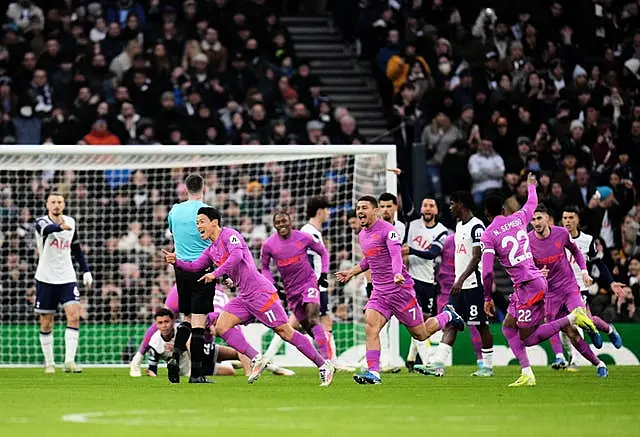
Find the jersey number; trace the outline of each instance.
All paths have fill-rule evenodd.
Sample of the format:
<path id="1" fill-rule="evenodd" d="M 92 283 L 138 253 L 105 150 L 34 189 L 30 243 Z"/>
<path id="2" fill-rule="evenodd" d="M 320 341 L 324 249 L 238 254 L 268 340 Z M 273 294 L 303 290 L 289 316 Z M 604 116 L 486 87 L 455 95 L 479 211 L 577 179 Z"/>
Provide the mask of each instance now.
<path id="1" fill-rule="evenodd" d="M 506 236 L 502 239 L 501 246 L 504 250 L 510 245 L 508 257 L 511 266 L 515 266 L 528 259 L 532 259 L 532 255 L 529 249 L 530 242 L 527 233 L 523 230 L 517 231 L 516 237 L 510 236 Z M 516 255 L 521 245 L 522 247 L 522 254 L 517 256 Z"/>
<path id="2" fill-rule="evenodd" d="M 312 299 L 316 298 L 318 294 L 318 290 L 314 288 L 309 288 L 308 291 L 308 298 Z"/>
<path id="3" fill-rule="evenodd" d="M 478 317 L 478 309 L 477 305 L 470 305 L 469 310 L 469 316 L 473 318 L 475 318 L 477 315 Z"/>
<path id="4" fill-rule="evenodd" d="M 528 310 L 521 309 L 519 311 L 518 309 L 518 314 L 517 321 L 520 322 L 530 322 L 531 320 L 531 310 L 527 309 Z"/>
<path id="5" fill-rule="evenodd" d="M 413 308 L 409 308 L 408 312 L 411 314 L 412 320 L 416 320 L 417 316 L 417 312 L 415 307 L 411 307 Z"/>
<path id="6" fill-rule="evenodd" d="M 273 311 L 271 310 L 269 310 L 264 313 L 267 319 L 270 323 L 272 323 L 276 321 L 276 317 Z"/>

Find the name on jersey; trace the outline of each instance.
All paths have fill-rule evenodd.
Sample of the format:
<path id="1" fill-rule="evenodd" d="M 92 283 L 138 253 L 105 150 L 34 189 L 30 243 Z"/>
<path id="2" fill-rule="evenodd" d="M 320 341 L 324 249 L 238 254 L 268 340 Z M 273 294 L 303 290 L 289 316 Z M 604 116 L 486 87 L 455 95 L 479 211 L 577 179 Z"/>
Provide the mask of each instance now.
<path id="1" fill-rule="evenodd" d="M 521 219 L 518 218 L 504 224 L 499 228 L 494 230 L 493 232 L 494 236 L 498 236 L 502 233 L 506 232 L 514 228 L 517 228 L 523 226 L 523 223 Z"/>
<path id="2" fill-rule="evenodd" d="M 60 241 L 57 239 L 53 239 L 50 244 L 50 248 L 51 247 L 61 250 L 65 250 L 70 248 L 71 242 L 67 240 L 68 241 Z"/>
<path id="3" fill-rule="evenodd" d="M 289 258 L 281 259 L 277 260 L 277 266 L 280 267 L 284 267 L 292 265 L 299 263 L 304 259 L 307 259 L 306 258 L 306 253 L 303 259 L 302 255 L 297 255 Z"/>

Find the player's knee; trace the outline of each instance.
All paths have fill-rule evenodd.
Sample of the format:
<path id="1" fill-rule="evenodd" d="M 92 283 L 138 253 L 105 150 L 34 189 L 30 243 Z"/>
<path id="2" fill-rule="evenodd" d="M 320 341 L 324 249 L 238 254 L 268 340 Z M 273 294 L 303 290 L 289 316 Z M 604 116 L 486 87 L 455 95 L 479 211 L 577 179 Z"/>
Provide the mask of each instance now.
<path id="1" fill-rule="evenodd" d="M 287 323 L 286 323 L 274 328 L 275 333 L 280 336 L 283 340 L 288 342 L 292 339 L 294 331 L 292 327 Z"/>
<path id="2" fill-rule="evenodd" d="M 53 328 L 53 315 L 45 314 L 41 315 L 40 316 L 40 328 L 42 332 L 50 332 Z"/>
<path id="3" fill-rule="evenodd" d="M 564 330 L 564 331 L 567 336 L 572 342 L 581 338 L 579 333 L 577 329 L 576 328 L 572 326 L 568 326 L 566 330 Z"/>

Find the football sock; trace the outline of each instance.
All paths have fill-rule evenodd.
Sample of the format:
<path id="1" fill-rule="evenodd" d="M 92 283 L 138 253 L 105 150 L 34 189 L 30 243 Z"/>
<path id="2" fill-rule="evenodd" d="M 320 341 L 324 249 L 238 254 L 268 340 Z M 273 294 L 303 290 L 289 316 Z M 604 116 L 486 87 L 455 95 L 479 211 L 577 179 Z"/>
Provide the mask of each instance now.
<path id="1" fill-rule="evenodd" d="M 439 326 L 441 330 L 445 328 L 448 323 L 452 320 L 452 316 L 450 312 L 446 311 L 443 311 L 435 316 L 435 317 L 439 324 Z"/>
<path id="2" fill-rule="evenodd" d="M 599 317 L 597 316 L 592 316 L 591 318 L 597 329 L 602 332 L 609 333 L 612 331 L 610 325 Z"/>
<path id="3" fill-rule="evenodd" d="M 368 370 L 377 374 L 379 374 L 380 370 L 380 350 L 366 350 L 366 358 Z"/>
<path id="4" fill-rule="evenodd" d="M 204 328 L 193 328 L 192 330 L 190 347 L 191 365 L 191 377 L 199 377 L 202 375 L 204 356 Z"/>
<path id="5" fill-rule="evenodd" d="M 475 325 L 470 325 L 469 328 L 471 339 L 472 344 L 477 360 L 483 360 L 482 347 L 482 341 L 480 333 Z"/>
<path id="6" fill-rule="evenodd" d="M 313 362 L 319 367 L 320 367 L 324 364 L 325 360 L 315 348 L 309 339 L 297 331 L 294 331 L 293 335 L 289 343 L 296 347 L 299 351 Z"/>
<path id="7" fill-rule="evenodd" d="M 406 361 L 415 362 L 418 352 L 418 347 L 417 345 L 419 341 L 414 338 L 412 338 Z"/>
<path id="8" fill-rule="evenodd" d="M 255 358 L 259 353 L 248 343 L 241 330 L 232 328 L 226 331 L 221 337 L 228 345 L 234 349 L 239 353 L 244 355 L 251 359 Z"/>
<path id="9" fill-rule="evenodd" d="M 580 354 L 586 358 L 590 362 L 595 366 L 599 365 L 601 361 L 600 360 L 591 349 L 588 343 L 582 338 L 577 339 L 572 341 L 572 343 Z"/>
<path id="10" fill-rule="evenodd" d="M 554 353 L 556 357 L 564 357 L 562 343 L 559 332 L 555 334 L 549 338 L 549 342 Z"/>
<path id="11" fill-rule="evenodd" d="M 541 325 L 528 337 L 523 341 L 526 346 L 531 346 L 536 345 L 545 340 L 556 334 L 563 328 L 569 325 L 570 321 L 569 316 Z"/>
<path id="12" fill-rule="evenodd" d="M 45 366 L 51 366 L 55 365 L 54 360 L 53 345 L 54 347 L 54 339 L 53 332 L 43 332 L 41 331 L 39 336 L 40 340 L 41 348 L 44 356 Z"/>
<path id="13" fill-rule="evenodd" d="M 526 349 L 520 337 L 519 331 L 515 328 L 507 327 L 503 326 L 502 331 L 515 357 L 518 361 L 522 369 L 530 368 L 530 364 L 526 350 Z"/>
<path id="14" fill-rule="evenodd" d="M 450 354 L 452 350 L 452 346 L 442 342 L 438 345 L 438 349 L 436 353 L 435 362 L 444 366 L 448 360 Z"/>
<path id="15" fill-rule="evenodd" d="M 312 329 L 313 337 L 318 349 L 318 351 L 322 357 L 326 360 L 330 359 L 329 348 L 329 344 L 326 333 L 323 328 L 320 324 L 316 324 Z"/>
<path id="16" fill-rule="evenodd" d="M 180 355 L 187 350 L 186 344 L 190 337 L 192 328 L 190 323 L 185 321 L 178 326 L 175 338 L 174 345 L 174 357 L 179 358 Z"/>
<path id="17" fill-rule="evenodd" d="M 493 348 L 483 348 L 481 351 L 483 366 L 490 369 L 494 366 L 492 366 L 493 358 Z"/>
<path id="18" fill-rule="evenodd" d="M 429 340 L 420 341 L 412 338 L 412 345 L 415 342 L 417 349 L 419 355 L 423 363 L 423 364 L 427 364 L 431 361 L 432 349 Z"/>
<path id="19" fill-rule="evenodd" d="M 285 341 L 281 339 L 281 337 L 276 334 L 274 334 L 272 339 L 267 350 L 264 355 L 264 357 L 267 361 L 271 361 L 275 356 L 281 348 Z"/>
<path id="20" fill-rule="evenodd" d="M 78 328 L 73 328 L 67 326 L 65 332 L 65 363 L 75 362 L 75 358 L 78 344 L 79 332 Z"/>

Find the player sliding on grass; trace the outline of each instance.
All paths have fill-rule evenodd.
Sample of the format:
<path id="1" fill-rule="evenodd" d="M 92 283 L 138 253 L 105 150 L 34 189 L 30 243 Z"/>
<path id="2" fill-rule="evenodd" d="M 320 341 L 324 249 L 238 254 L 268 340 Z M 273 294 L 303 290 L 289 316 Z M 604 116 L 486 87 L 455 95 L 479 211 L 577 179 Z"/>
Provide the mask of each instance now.
<path id="1" fill-rule="evenodd" d="M 314 239 L 311 235 L 293 229 L 290 215 L 284 210 L 276 213 L 273 217 L 273 223 L 276 233 L 268 238 L 263 244 L 261 257 L 262 275 L 270 281 L 275 284 L 270 268 L 271 259 L 275 260 L 278 271 L 283 282 L 288 306 L 294 318 L 293 323 L 299 322 L 308 334 L 312 336 L 322 357 L 326 360 L 330 360 L 328 339 L 324 329 L 319 323 L 320 307 L 320 296 L 319 287 L 328 287 L 327 276 L 329 265 L 329 255 L 324 245 Z M 315 273 L 307 257 L 309 249 L 321 256 L 321 274 L 318 280 Z"/>
<path id="2" fill-rule="evenodd" d="M 369 370 L 355 375 L 354 380 L 360 384 L 380 384 L 380 344 L 379 333 L 392 315 L 405 325 L 413 337 L 423 341 L 448 324 L 462 327 L 462 320 L 450 305 L 441 313 L 425 322 L 413 288 L 414 282 L 404 266 L 401 254 L 401 243 L 397 230 L 390 224 L 380 218 L 377 200 L 371 196 L 363 196 L 358 200 L 356 211 L 362 229 L 358 235 L 363 254 L 362 262 L 347 271 L 343 271 L 336 274 L 338 280 L 344 284 L 354 276 L 370 268 L 373 286 L 373 291 L 365 309 L 366 357 Z"/>
<path id="3" fill-rule="evenodd" d="M 227 274 L 238 289 L 238 294 L 224 308 L 215 325 L 217 334 L 227 342 L 230 346 L 251 359 L 251 374 L 248 379 L 249 384 L 257 380 L 266 367 L 267 362 L 260 353 L 250 346 L 240 331 L 234 327 L 255 318 L 272 329 L 284 340 L 290 343 L 319 367 L 321 386 L 328 386 L 332 382 L 334 369 L 331 363 L 323 359 L 307 338 L 292 328 L 287 321 L 287 317 L 272 283 L 259 273 L 252 256 L 241 234 L 231 228 L 221 227 L 221 215 L 214 207 L 204 207 L 199 209 L 196 224 L 203 240 L 210 240 L 211 244 L 198 259 L 192 262 L 187 262 L 177 259 L 175 254 L 163 251 L 167 262 L 175 265 L 178 270 L 199 271 L 212 265 L 217 267 L 214 272 L 205 274 L 200 278 L 200 282 L 211 283 Z"/>
<path id="4" fill-rule="evenodd" d="M 534 386 L 537 381 L 530 366 L 525 346 L 533 346 L 556 334 L 562 329 L 575 322 L 588 328 L 592 325 L 583 309 L 577 309 L 568 316 L 541 326 L 544 319 L 544 302 L 547 284 L 542 274 L 535 264 L 530 249 L 530 243 L 527 226 L 537 205 L 536 180 L 532 173 L 528 177 L 528 200 L 522 209 L 509 216 L 503 215 L 503 202 L 501 198 L 492 195 L 485 199 L 485 214 L 491 223 L 483 234 L 481 241 L 484 247 L 482 259 L 485 308 L 486 313 L 491 316 L 495 313 L 495 306 L 491 296 L 494 277 L 494 257 L 496 256 L 509 275 L 514 285 L 514 291 L 511 295 L 506 317 L 503 323 L 502 331 L 511 349 L 521 366 L 523 374 L 509 387 Z"/>

